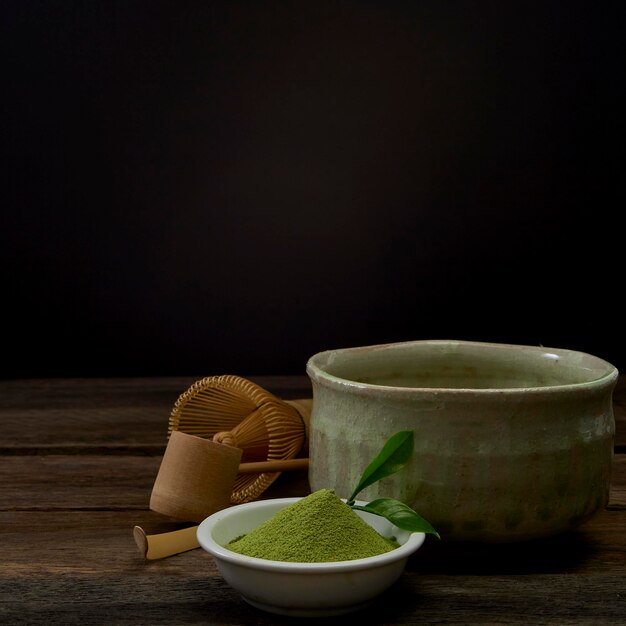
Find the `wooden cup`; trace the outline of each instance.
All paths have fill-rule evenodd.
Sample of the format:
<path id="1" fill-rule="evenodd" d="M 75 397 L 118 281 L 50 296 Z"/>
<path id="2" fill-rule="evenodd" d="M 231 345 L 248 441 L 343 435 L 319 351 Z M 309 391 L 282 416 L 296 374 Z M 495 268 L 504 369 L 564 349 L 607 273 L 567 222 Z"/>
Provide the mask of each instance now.
<path id="1" fill-rule="evenodd" d="M 151 493 L 150 510 L 184 521 L 200 522 L 213 513 L 229 506 L 232 489 L 237 474 L 242 453 L 242 449 L 218 443 L 179 431 L 172 431 Z"/>

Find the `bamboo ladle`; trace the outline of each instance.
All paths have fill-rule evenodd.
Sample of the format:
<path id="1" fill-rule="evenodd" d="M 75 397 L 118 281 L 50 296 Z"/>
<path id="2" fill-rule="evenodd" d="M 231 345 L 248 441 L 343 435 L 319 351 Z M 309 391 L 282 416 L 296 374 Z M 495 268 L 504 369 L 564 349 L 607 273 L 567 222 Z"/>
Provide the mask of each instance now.
<path id="1" fill-rule="evenodd" d="M 169 532 L 149 535 L 139 526 L 134 526 L 133 535 L 140 552 L 146 559 L 151 560 L 161 559 L 199 547 L 196 535 L 198 524 L 189 527 Z M 246 474 L 262 472 L 278 472 L 300 470 L 306 470 L 308 466 L 308 459 L 304 458 L 262 462 L 252 462 L 240 464 L 237 469 L 237 474 Z M 216 511 L 227 507 L 231 504 L 226 497 L 222 503 L 213 501 L 213 505 L 217 507 Z"/>

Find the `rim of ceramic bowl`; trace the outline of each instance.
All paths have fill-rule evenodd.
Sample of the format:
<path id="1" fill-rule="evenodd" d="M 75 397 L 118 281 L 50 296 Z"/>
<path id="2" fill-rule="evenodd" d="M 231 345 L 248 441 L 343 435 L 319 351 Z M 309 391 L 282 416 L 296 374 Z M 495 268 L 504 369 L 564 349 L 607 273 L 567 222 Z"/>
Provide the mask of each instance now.
<path id="1" fill-rule="evenodd" d="M 592 354 L 576 350 L 543 346 L 445 339 L 430 339 L 341 348 L 319 352 L 310 357 L 306 365 L 306 371 L 312 381 L 334 389 L 365 394 L 390 394 L 409 397 L 426 393 L 431 394 L 444 394 L 454 396 L 499 396 L 503 394 L 512 395 L 550 395 L 566 391 L 593 391 L 603 388 L 611 388 L 617 381 L 620 372 L 613 364 Z M 413 387 L 379 384 L 356 381 L 329 373 L 318 363 L 337 354 L 356 354 L 368 351 L 379 351 L 422 346 L 441 346 L 443 345 L 477 347 L 491 350 L 522 349 L 526 351 L 541 353 L 547 358 L 583 357 L 592 361 L 598 366 L 606 370 L 604 374 L 590 380 L 577 382 L 520 387 Z"/>
<path id="2" fill-rule="evenodd" d="M 265 559 L 243 555 L 229 550 L 214 540 L 212 536 L 212 530 L 216 524 L 254 508 L 267 508 L 282 504 L 286 506 L 302 499 L 304 497 L 290 497 L 256 501 L 232 506 L 212 514 L 200 523 L 197 530 L 197 539 L 203 549 L 216 558 L 241 566 L 263 570 L 292 573 L 314 573 L 318 574 L 323 572 L 334 573 L 376 568 L 407 558 L 421 546 L 425 539 L 425 533 L 417 532 L 410 533 L 405 543 L 388 552 L 370 557 L 344 561 L 322 562 L 290 562 Z M 357 504 L 364 505 L 365 501 L 357 501 Z"/>

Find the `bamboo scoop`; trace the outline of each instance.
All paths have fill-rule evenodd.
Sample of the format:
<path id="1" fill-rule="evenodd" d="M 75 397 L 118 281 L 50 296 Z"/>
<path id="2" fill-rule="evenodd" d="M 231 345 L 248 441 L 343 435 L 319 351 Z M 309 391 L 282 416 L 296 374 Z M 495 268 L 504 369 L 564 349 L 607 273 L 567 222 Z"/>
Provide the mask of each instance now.
<path id="1" fill-rule="evenodd" d="M 205 378 L 197 382 L 178 398 L 170 417 L 168 445 L 154 486 L 150 504 L 151 509 L 186 521 L 199 521 L 213 512 L 234 504 L 249 501 L 257 497 L 284 471 L 309 467 L 307 458 L 294 458 L 298 453 L 308 451 L 307 430 L 312 403 L 310 399 L 283 401 L 246 379 L 229 375 Z M 148 535 L 137 525 L 134 530 L 135 541 L 143 555 L 149 559 L 160 558 L 198 547 L 194 527 L 157 535 Z M 221 430 L 233 425 L 232 430 Z M 212 441 L 201 439 L 212 436 Z"/>
<path id="2" fill-rule="evenodd" d="M 231 505 L 232 486 L 236 476 L 306 469 L 308 465 L 308 458 L 297 458 L 243 463 L 239 463 L 242 453 L 241 449 L 173 430 L 169 439 L 152 491 L 150 503 L 150 509 L 178 519 L 198 522 L 210 515 Z M 156 535 L 147 535 L 140 526 L 135 526 L 133 534 L 141 553 L 148 559 L 157 559 L 198 547 L 193 527 Z"/>
<path id="3" fill-rule="evenodd" d="M 133 535 L 141 554 L 148 560 L 161 559 L 199 547 L 196 535 L 198 525 L 165 533 L 147 535 L 140 526 L 134 526 Z M 304 458 L 260 462 L 252 462 L 240 464 L 236 469 L 237 474 L 247 474 L 261 472 L 304 470 L 308 468 L 308 459 Z M 211 496 L 209 503 L 204 505 L 215 508 L 214 512 L 230 506 L 230 490 L 218 488 Z M 223 467 L 224 473 L 233 474 L 233 468 L 227 466 Z M 189 437 L 183 434 L 177 433 L 172 436 L 175 442 L 180 436 Z M 215 493 L 220 493 L 222 498 L 221 502 L 216 498 Z M 186 498 L 187 507 L 190 499 Z M 205 509 L 206 513 L 211 509 Z"/>

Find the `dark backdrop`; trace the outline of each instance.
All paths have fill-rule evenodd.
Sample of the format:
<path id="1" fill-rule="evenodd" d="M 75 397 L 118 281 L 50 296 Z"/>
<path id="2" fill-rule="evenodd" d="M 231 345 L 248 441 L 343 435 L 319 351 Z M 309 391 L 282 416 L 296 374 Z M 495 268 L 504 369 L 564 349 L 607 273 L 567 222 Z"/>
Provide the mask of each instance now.
<path id="1" fill-rule="evenodd" d="M 623 290 L 619 226 L 623 199 L 623 122 L 624 2 L 383 2 L 359 2 L 4 0 L 2 6 L 4 170 L 0 256 L 3 284 L 3 373 L 4 377 L 304 373 L 307 357 L 323 349 L 416 339 L 449 338 L 536 344 L 590 351 L 626 369 L 623 319 L 617 300 Z"/>

